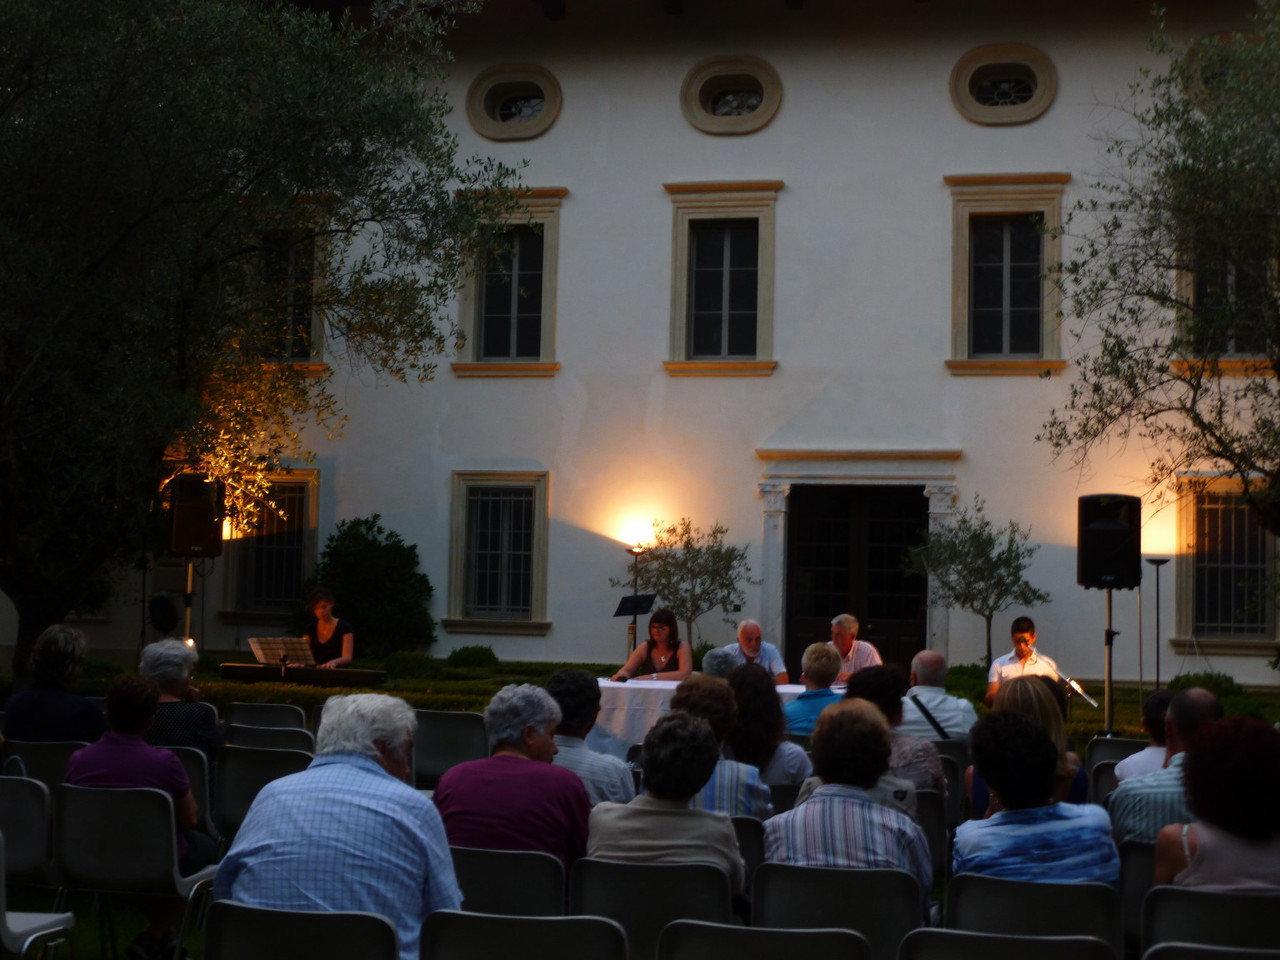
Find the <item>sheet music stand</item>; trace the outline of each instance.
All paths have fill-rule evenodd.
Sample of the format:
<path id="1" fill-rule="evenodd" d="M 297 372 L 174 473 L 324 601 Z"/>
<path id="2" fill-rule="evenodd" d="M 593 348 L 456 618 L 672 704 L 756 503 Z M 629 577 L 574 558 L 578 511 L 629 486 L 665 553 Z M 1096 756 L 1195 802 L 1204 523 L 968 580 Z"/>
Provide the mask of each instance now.
<path id="1" fill-rule="evenodd" d="M 638 615 L 650 613 L 657 595 L 653 594 L 635 594 L 621 598 L 613 617 L 632 617 L 631 634 L 629 642 L 628 657 L 636 645 L 636 619 Z"/>
<path id="2" fill-rule="evenodd" d="M 258 662 L 264 665 L 280 665 L 282 672 L 288 664 L 299 664 L 313 667 L 315 663 L 307 637 L 261 637 L 248 639 L 249 644 Z"/>

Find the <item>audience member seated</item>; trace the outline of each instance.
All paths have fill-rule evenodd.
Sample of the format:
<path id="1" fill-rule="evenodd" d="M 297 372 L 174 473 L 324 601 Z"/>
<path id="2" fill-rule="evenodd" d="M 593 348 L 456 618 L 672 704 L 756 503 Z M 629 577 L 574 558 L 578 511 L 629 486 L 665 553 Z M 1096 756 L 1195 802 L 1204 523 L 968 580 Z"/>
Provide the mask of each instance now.
<path id="1" fill-rule="evenodd" d="M 616 681 L 632 679 L 639 680 L 684 680 L 692 671 L 692 655 L 689 643 L 681 643 L 678 628 L 678 621 L 670 609 L 659 609 L 651 615 L 648 626 L 649 638 L 637 646 L 625 664 L 609 679 Z"/>
<path id="2" fill-rule="evenodd" d="M 1164 720 L 1173 694 L 1166 688 L 1160 688 L 1147 695 L 1142 708 L 1142 728 L 1149 736 L 1149 746 L 1119 761 L 1113 770 L 1118 782 L 1137 776 L 1144 776 L 1162 769 L 1165 763 L 1167 750 L 1167 740 Z"/>
<path id="3" fill-rule="evenodd" d="M 1188 688 L 1175 694 L 1171 700 L 1165 719 L 1167 745 L 1165 766 L 1154 773 L 1128 778 L 1109 796 L 1108 805 L 1116 844 L 1128 841 L 1154 843 L 1160 830 L 1169 824 L 1190 822 L 1194 818 L 1187 806 L 1183 780 L 1183 766 L 1186 748 L 1207 725 L 1223 717 L 1222 706 L 1215 695 L 1203 688 Z"/>
<path id="4" fill-rule="evenodd" d="M 967 698 L 948 695 L 944 687 L 948 670 L 945 658 L 936 650 L 922 650 L 915 655 L 910 664 L 910 686 L 902 700 L 903 719 L 896 729 L 900 733 L 928 740 L 947 739 L 967 741 L 970 730 L 977 719 L 974 705 Z"/>
<path id="5" fill-rule="evenodd" d="M 850 677 L 845 694 L 846 698 L 858 698 L 867 700 L 876 705 L 885 716 L 891 727 L 889 738 L 891 747 L 890 772 L 893 776 L 911 781 L 917 789 L 933 789 L 945 797 L 947 793 L 946 779 L 937 749 L 927 740 L 901 733 L 897 728 L 903 717 L 902 698 L 907 689 L 906 679 L 899 668 L 884 665 L 865 668 Z"/>
<path id="6" fill-rule="evenodd" d="M 674 710 L 661 717 L 647 733 L 643 745 L 643 773 L 644 793 L 627 804 L 604 802 L 594 807 L 590 815 L 588 856 L 617 861 L 655 863 L 711 862 L 726 869 L 735 892 L 742 893 L 745 875 L 734 828 L 728 816 L 701 809 L 691 809 L 689 803 L 709 779 L 719 759 L 719 746 L 708 722 L 683 711 Z"/>
<path id="7" fill-rule="evenodd" d="M 460 908 L 462 899 L 441 819 L 430 799 L 412 787 L 411 763 L 416 716 L 405 701 L 378 693 L 330 697 L 324 706 L 317 735 L 317 756 L 305 771 L 269 782 L 258 794 L 215 877 L 214 897 L 266 908 L 311 911 L 364 911 L 383 915 L 396 927 L 402 960 L 419 960 L 419 931 L 428 912 Z"/>
<path id="8" fill-rule="evenodd" d="M 801 661 L 802 670 L 801 681 L 806 689 L 783 707 L 788 733 L 807 735 L 811 734 L 818 717 L 825 707 L 839 700 L 842 694 L 832 690 L 831 686 L 840 670 L 840 656 L 830 643 L 821 642 L 809 645 L 804 652 Z"/>
<path id="9" fill-rule="evenodd" d="M 735 760 L 721 759 L 703 789 L 691 801 L 692 807 L 735 816 L 751 816 L 764 821 L 773 814 L 770 791 L 756 767 Z M 729 681 L 700 674 L 693 674 L 678 686 L 670 702 L 670 709 L 686 711 L 707 721 L 715 735 L 718 748 L 722 750 L 737 721 L 737 707 Z"/>
<path id="10" fill-rule="evenodd" d="M 218 727 L 215 711 L 200 702 L 200 692 L 191 682 L 199 656 L 197 651 L 180 640 L 167 639 L 145 646 L 140 662 L 139 672 L 155 681 L 161 691 L 155 720 L 146 736 L 147 743 L 158 746 L 185 746 L 197 748 L 212 762 L 225 739 Z"/>
<path id="11" fill-rule="evenodd" d="M 859 621 L 852 614 L 842 613 L 831 620 L 830 645 L 841 658 L 841 666 L 834 683 L 846 684 L 850 676 L 862 669 L 883 664 L 877 648 L 869 642 L 857 640 Z"/>
<path id="12" fill-rule="evenodd" d="M 185 769 L 176 754 L 149 746 L 143 739 L 155 716 L 160 690 L 152 679 L 127 673 L 113 680 L 106 697 L 106 714 L 111 727 L 97 741 L 71 755 L 64 778 L 71 785 L 101 788 L 156 788 L 170 795 L 173 800 L 180 870 L 184 877 L 216 861 L 217 846 L 209 836 L 194 829 L 199 814 Z M 129 960 L 148 960 L 172 953 L 175 943 L 174 924 L 184 905 L 177 898 L 147 898 L 142 902 L 149 926 L 127 949 Z"/>
<path id="13" fill-rule="evenodd" d="M 727 678 L 728 674 L 739 662 L 729 648 L 712 648 L 704 653 L 701 663 L 701 672 L 709 676 L 717 678 Z"/>
<path id="14" fill-rule="evenodd" d="M 493 697 L 483 715 L 492 757 L 462 763 L 444 772 L 432 797 L 443 819 L 450 845 L 501 850 L 532 850 L 550 853 L 561 859 L 566 871 L 585 853 L 590 802 L 580 776 L 551 762 L 557 750 L 553 735 L 562 716 L 556 701 L 544 689 L 527 684 L 506 686 Z"/>
<path id="15" fill-rule="evenodd" d="M 878 708 L 863 699 L 846 699 L 825 709 L 818 719 L 811 741 L 814 766 L 822 782 L 805 803 L 765 821 L 766 860 L 804 866 L 902 869 L 912 874 L 919 882 L 923 897 L 922 908 L 927 916 L 928 898 L 933 882 L 929 848 L 921 828 L 906 815 L 877 803 L 867 792 L 888 769 L 890 754 L 889 725 Z"/>
<path id="16" fill-rule="evenodd" d="M 1002 684 L 996 694 L 996 709 L 1017 714 L 1033 721 L 1043 729 L 1055 746 L 1057 757 L 1053 800 L 1079 804 L 1086 803 L 1088 795 L 1088 775 L 1077 755 L 1068 749 L 1064 715 L 1054 695 L 1038 676 L 1014 677 Z M 974 815 L 980 819 L 992 813 L 992 800 L 980 770 L 974 765 L 965 770 L 966 786 Z"/>
<path id="17" fill-rule="evenodd" d="M 762 628 L 755 620 L 745 619 L 738 624 L 736 643 L 721 648 L 734 658 L 735 665 L 746 663 L 758 663 L 766 669 L 774 679 L 776 684 L 786 684 L 790 682 L 784 662 L 776 646 L 762 640 Z"/>
<path id="18" fill-rule="evenodd" d="M 107 729 L 107 721 L 101 708 L 87 698 L 71 692 L 69 688 L 78 678 L 87 644 L 85 636 L 75 628 L 59 624 L 46 628 L 35 641 L 30 660 L 31 683 L 13 694 L 6 707 L 3 735 L 6 740 L 49 742 L 54 741 L 74 741 L 95 742 Z"/>
<path id="19" fill-rule="evenodd" d="M 781 702 L 772 679 L 765 669 L 756 664 L 744 664 L 733 669 L 727 679 L 734 695 L 738 718 L 728 739 L 728 747 L 733 759 L 755 766 L 766 784 L 800 785 L 812 772 L 812 764 L 803 748 L 785 738 L 785 721 Z"/>
<path id="20" fill-rule="evenodd" d="M 1160 829 L 1155 848 L 1155 883 L 1223 890 L 1275 890 L 1280 888 L 1280 731 L 1261 721 L 1244 717 L 1233 717 L 1208 724 L 1186 748 L 1183 772 L 1188 809 L 1200 822 L 1171 824 Z"/>
<path id="21" fill-rule="evenodd" d="M 972 750 L 976 767 L 991 790 L 989 817 L 962 822 L 955 831 L 953 873 L 977 873 L 1017 880 L 1053 882 L 1118 882 L 1120 864 L 1106 811 L 1098 805 L 1055 802 L 1053 798 L 1059 762 L 1059 750 L 1043 727 L 1028 717 L 998 709 L 979 719 L 972 732 Z"/>
<path id="22" fill-rule="evenodd" d="M 552 761 L 554 765 L 570 770 L 581 778 L 592 806 L 606 800 L 618 803 L 628 803 L 635 795 L 634 779 L 628 766 L 616 757 L 591 750 L 584 741 L 594 726 L 600 709 L 601 695 L 598 681 L 584 670 L 563 669 L 553 674 L 547 682 L 546 689 L 560 708 L 561 716 L 554 738 L 557 751 Z"/>

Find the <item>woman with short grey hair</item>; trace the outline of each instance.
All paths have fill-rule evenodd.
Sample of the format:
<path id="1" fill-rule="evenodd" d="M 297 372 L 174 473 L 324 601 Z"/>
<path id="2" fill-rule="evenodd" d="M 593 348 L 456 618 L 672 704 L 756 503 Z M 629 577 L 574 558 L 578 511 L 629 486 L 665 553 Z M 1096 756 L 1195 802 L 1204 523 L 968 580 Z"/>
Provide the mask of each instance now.
<path id="1" fill-rule="evenodd" d="M 150 644 L 144 648 L 140 662 L 139 672 L 155 681 L 161 690 L 155 719 L 144 737 L 148 744 L 169 747 L 180 746 L 198 748 L 212 762 L 225 739 L 218 727 L 216 709 L 200 702 L 200 690 L 191 683 L 199 657 L 198 652 L 181 640 L 167 639 Z"/>
<path id="2" fill-rule="evenodd" d="M 543 688 L 528 684 L 506 686 L 494 695 L 484 713 L 484 721 L 491 753 L 502 745 L 521 745 L 525 728 L 532 726 L 539 730 L 546 729 L 549 724 L 559 724 L 562 715 L 559 705 Z"/>

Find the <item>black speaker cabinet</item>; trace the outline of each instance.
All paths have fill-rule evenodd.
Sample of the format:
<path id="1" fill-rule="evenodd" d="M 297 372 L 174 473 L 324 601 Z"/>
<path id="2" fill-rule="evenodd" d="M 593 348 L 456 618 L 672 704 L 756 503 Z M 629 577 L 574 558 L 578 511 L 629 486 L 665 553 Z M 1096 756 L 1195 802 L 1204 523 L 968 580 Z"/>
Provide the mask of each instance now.
<path id="1" fill-rule="evenodd" d="M 222 551 L 223 489 L 222 484 L 206 482 L 202 475 L 179 475 L 171 484 L 171 534 L 169 553 L 189 557 L 219 557 Z"/>
<path id="2" fill-rule="evenodd" d="M 1141 578 L 1141 499 L 1135 496 L 1108 494 L 1079 496 L 1078 507 L 1077 583 L 1083 587 L 1103 589 L 1131 589 L 1139 586 Z"/>

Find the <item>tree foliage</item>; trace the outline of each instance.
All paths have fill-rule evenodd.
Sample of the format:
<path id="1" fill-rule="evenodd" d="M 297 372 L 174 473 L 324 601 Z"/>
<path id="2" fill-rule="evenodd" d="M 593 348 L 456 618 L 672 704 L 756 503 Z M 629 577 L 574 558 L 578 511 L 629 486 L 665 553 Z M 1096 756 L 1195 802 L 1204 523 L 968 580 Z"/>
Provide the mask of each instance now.
<path id="1" fill-rule="evenodd" d="M 724 543 L 728 529 L 717 521 L 706 533 L 693 525 L 691 519 L 686 517 L 668 525 L 657 519 L 653 523 L 653 545 L 638 558 L 636 575 L 639 593 L 656 593 L 660 605 L 669 608 L 685 626 L 685 637 L 692 645 L 695 623 L 704 614 L 718 607 L 727 614 L 745 600 L 740 584 L 751 582 L 746 548 Z M 625 578 L 611 578 L 610 586 L 632 586 L 630 570 Z"/>
<path id="2" fill-rule="evenodd" d="M 932 603 L 950 608 L 957 607 L 982 617 L 986 628 L 985 665 L 989 668 L 992 658 L 991 626 L 994 616 L 1014 605 L 1025 607 L 1049 602 L 1049 594 L 1034 587 L 1025 579 L 1025 573 L 1038 546 L 1029 545 L 1030 531 L 1012 520 L 998 529 L 984 513 L 985 502 L 975 494 L 972 509 L 962 507 L 956 511 L 952 523 L 929 531 L 922 546 L 912 554 L 909 564 L 915 571 L 928 572 Z"/>
<path id="3" fill-rule="evenodd" d="M 1078 244 L 1057 275 L 1078 326 L 1078 374 L 1067 405 L 1054 413 L 1041 434 L 1057 452 L 1082 463 L 1099 448 L 1136 439 L 1150 455 L 1150 485 L 1168 491 L 1186 477 L 1233 477 L 1265 528 L 1280 535 L 1280 153 L 1280 0 L 1259 0 L 1254 33 L 1218 34 L 1181 47 L 1160 36 L 1153 43 L 1168 65 L 1160 72 L 1144 72 L 1132 87 L 1126 123 L 1108 142 L 1111 171 L 1073 211 L 1065 230 Z"/>
<path id="4" fill-rule="evenodd" d="M 73 608 L 89 609 L 107 597 L 113 562 L 131 562 L 155 547 L 156 505 L 170 476 L 192 470 L 225 482 L 231 519 L 248 526 L 268 502 L 269 473 L 310 458 L 306 423 L 335 434 L 345 420 L 328 378 L 335 366 L 360 366 L 401 380 L 430 378 L 435 358 L 459 339 L 445 308 L 468 263 L 485 252 L 489 224 L 511 208 L 513 172 L 484 159 L 458 160 L 439 81 L 446 59 L 441 42 L 457 4 L 408 0 L 374 4 L 364 25 L 312 15 L 288 4 L 247 0 L 101 0 L 75 9 L 33 0 L 0 3 L 0 236 L 0 322 L 0 587 L 18 606 L 20 643 Z"/>
<path id="5" fill-rule="evenodd" d="M 379 513 L 369 517 L 340 521 L 335 532 L 328 537 L 314 575 L 304 587 L 305 593 L 320 585 L 332 591 L 336 598 L 335 613 L 351 622 L 356 633 L 356 656 L 380 659 L 397 650 L 422 650 L 435 641 L 435 625 L 428 608 L 434 590 L 426 574 L 420 572 L 418 548 L 381 524 Z M 310 617 L 310 611 L 300 610 L 301 615 Z"/>

